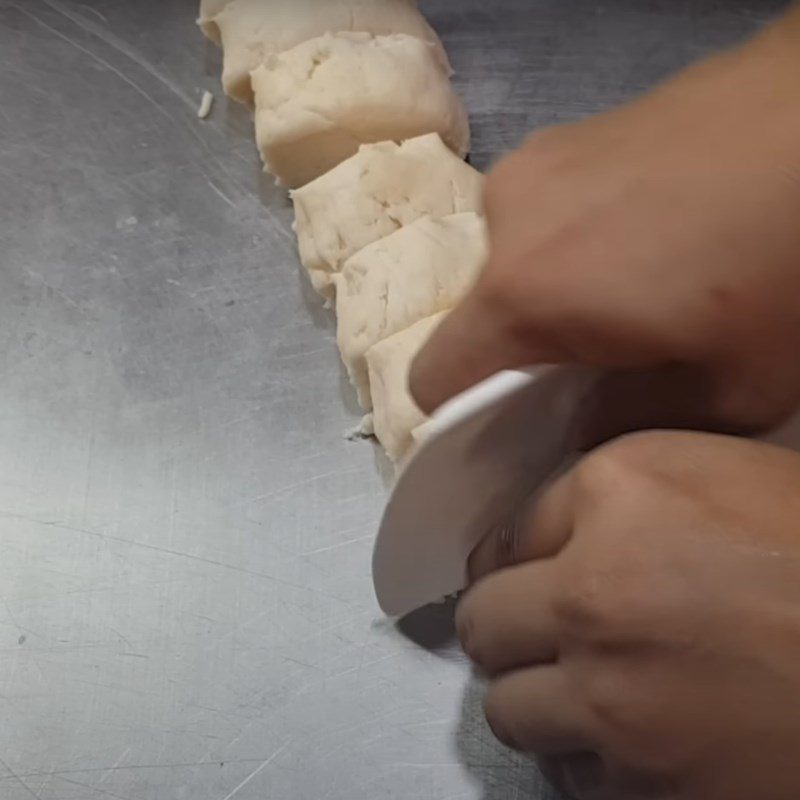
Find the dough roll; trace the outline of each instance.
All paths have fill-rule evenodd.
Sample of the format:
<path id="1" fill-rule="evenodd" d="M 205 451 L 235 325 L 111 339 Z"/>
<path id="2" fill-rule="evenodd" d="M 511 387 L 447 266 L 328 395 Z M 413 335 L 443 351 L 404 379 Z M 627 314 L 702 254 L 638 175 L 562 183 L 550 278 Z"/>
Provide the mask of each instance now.
<path id="1" fill-rule="evenodd" d="M 418 322 L 409 328 L 386 339 L 373 346 L 366 354 L 373 402 L 374 433 L 392 460 L 398 463 L 414 444 L 414 431 L 418 431 L 418 436 L 424 432 L 423 426 L 427 419 L 411 397 L 408 385 L 408 377 L 413 359 L 448 313 L 442 312 Z"/>
<path id="2" fill-rule="evenodd" d="M 297 188 L 319 177 L 358 152 L 361 144 L 392 140 L 399 141 L 432 132 L 439 133 L 444 142 L 460 157 L 468 153 L 470 137 L 467 114 L 448 77 L 436 60 L 434 47 L 418 39 L 402 34 L 375 37 L 365 33 L 337 33 L 313 39 L 269 59 L 252 73 L 256 107 L 256 140 L 266 168 L 281 185 Z"/>
<path id="3" fill-rule="evenodd" d="M 330 295 L 332 277 L 352 255 L 368 245 L 393 233 L 423 216 L 441 217 L 462 212 L 480 212 L 482 204 L 483 176 L 448 149 L 437 134 L 428 134 L 398 144 L 392 141 L 362 146 L 356 154 L 333 170 L 292 193 L 296 217 L 295 228 L 298 238 L 301 262 L 308 271 L 315 289 L 323 294 Z"/>
<path id="4" fill-rule="evenodd" d="M 474 284 L 488 257 L 488 236 L 484 219 L 472 211 L 439 219 L 425 217 L 366 247 L 350 258 L 335 279 L 338 326 L 337 338 L 343 360 L 364 409 L 369 410 L 372 404 L 365 353 L 375 344 L 429 316 L 454 307 Z"/>
<path id="5" fill-rule="evenodd" d="M 402 33 L 415 37 L 431 45 L 442 68 L 451 74 L 446 53 L 435 31 L 430 27 L 413 0 L 202 0 L 199 23 L 205 34 L 223 47 L 223 85 L 227 94 L 239 101 L 252 105 L 253 95 L 250 73 L 272 56 L 329 32 L 358 31 L 378 35 Z"/>

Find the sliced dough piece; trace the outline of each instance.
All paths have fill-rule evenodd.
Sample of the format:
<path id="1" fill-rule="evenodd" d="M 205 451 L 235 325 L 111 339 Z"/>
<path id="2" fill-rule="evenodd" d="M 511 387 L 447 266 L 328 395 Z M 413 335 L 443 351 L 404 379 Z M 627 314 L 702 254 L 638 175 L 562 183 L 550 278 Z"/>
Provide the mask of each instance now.
<path id="1" fill-rule="evenodd" d="M 424 217 L 359 251 L 346 262 L 341 272 L 334 276 L 338 325 L 338 341 L 344 363 L 357 390 L 360 404 L 368 411 L 371 407 L 369 380 L 365 354 L 375 344 L 427 317 L 456 305 L 472 286 L 488 256 L 488 235 L 484 219 L 472 211 L 438 219 Z"/>
<path id="2" fill-rule="evenodd" d="M 357 154 L 328 173 L 292 193 L 301 261 L 310 274 L 313 286 L 322 294 L 330 294 L 332 273 L 339 271 L 346 260 L 361 249 L 426 215 L 440 217 L 466 211 L 480 212 L 484 177 L 449 150 L 438 135 L 433 133 L 405 141 L 399 145 L 392 141 L 362 146 Z"/>
<path id="3" fill-rule="evenodd" d="M 414 450 L 418 449 L 430 436 L 433 432 L 434 420 L 428 419 L 422 424 L 416 427 L 412 432 L 412 446 Z"/>
<path id="4" fill-rule="evenodd" d="M 278 183 L 294 188 L 308 183 L 357 153 L 361 144 L 389 140 L 401 140 L 436 131 L 453 151 L 462 156 L 469 150 L 469 126 L 466 112 L 448 77 L 435 58 L 435 48 L 421 40 L 404 34 L 374 37 L 366 33 L 329 33 L 272 57 L 252 73 L 256 105 L 256 140 L 267 170 L 276 176 Z"/>
<path id="5" fill-rule="evenodd" d="M 203 6 L 208 5 L 205 27 L 212 29 L 210 38 L 214 38 L 215 29 L 224 51 L 222 80 L 226 93 L 237 100 L 252 105 L 253 95 L 250 73 L 274 54 L 288 50 L 303 42 L 330 32 L 359 31 L 379 35 L 404 33 L 425 41 L 434 47 L 437 60 L 448 75 L 452 74 L 447 56 L 439 38 L 418 9 L 414 0 L 204 0 L 201 10 L 201 25 L 203 20 Z"/>
<path id="6" fill-rule="evenodd" d="M 444 318 L 448 312 L 441 312 L 433 316 L 423 319 L 412 326 L 374 345 L 366 354 L 374 409 L 373 413 L 375 434 L 391 459 L 396 462 L 404 456 L 413 444 L 412 432 L 426 422 L 426 417 L 413 400 L 408 387 L 408 376 L 413 359 Z"/>
<path id="7" fill-rule="evenodd" d="M 197 23 L 207 38 L 220 45 L 221 41 L 219 28 L 216 22 L 216 18 L 232 0 L 201 0 L 200 5 L 199 17 Z"/>

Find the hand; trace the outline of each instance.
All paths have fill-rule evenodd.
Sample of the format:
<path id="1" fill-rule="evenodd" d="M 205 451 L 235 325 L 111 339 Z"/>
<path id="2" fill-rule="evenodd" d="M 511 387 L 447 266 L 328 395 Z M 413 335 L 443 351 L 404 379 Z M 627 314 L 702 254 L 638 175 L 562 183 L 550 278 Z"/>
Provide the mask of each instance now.
<path id="1" fill-rule="evenodd" d="M 412 391 L 423 409 L 429 412 L 456 393 L 500 369 L 546 362 L 598 365 L 616 370 L 595 399 L 620 417 L 606 434 L 658 424 L 742 431 L 768 427 L 785 417 L 800 399 L 800 200 L 800 9 L 744 47 L 699 64 L 631 105 L 577 124 L 545 130 L 499 164 L 487 179 L 486 204 L 492 247 L 491 261 L 476 289 L 440 328 L 411 371 Z"/>
<path id="2" fill-rule="evenodd" d="M 471 556 L 472 578 L 481 578 L 460 603 L 456 624 L 466 652 L 493 678 L 486 702 L 487 719 L 498 737 L 513 748 L 546 757 L 557 780 L 576 800 L 796 800 L 800 795 L 800 539 L 800 455 L 747 440 L 686 433 L 649 433 L 630 436 L 596 451 L 553 485 L 510 534 L 489 537 Z"/>

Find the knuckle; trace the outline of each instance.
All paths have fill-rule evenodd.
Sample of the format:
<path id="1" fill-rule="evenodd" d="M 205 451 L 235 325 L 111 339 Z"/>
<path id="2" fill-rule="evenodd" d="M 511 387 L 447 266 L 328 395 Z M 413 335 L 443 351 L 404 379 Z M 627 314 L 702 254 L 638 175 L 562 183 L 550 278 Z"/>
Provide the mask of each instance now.
<path id="1" fill-rule="evenodd" d="M 644 433 L 635 433 L 623 437 L 594 451 L 579 464 L 575 472 L 576 486 L 583 496 L 606 498 L 622 489 L 628 492 L 632 480 L 636 480 L 649 472 L 651 467 L 657 459 L 659 450 L 664 443 L 658 434 Z"/>
<path id="2" fill-rule="evenodd" d="M 582 694 L 583 704 L 593 719 L 598 729 L 607 734 L 612 731 L 629 730 L 637 716 L 628 709 L 626 699 L 630 693 L 628 682 L 623 682 L 619 674 L 607 669 L 596 667 L 583 676 L 580 690 Z"/>
<path id="3" fill-rule="evenodd" d="M 613 772 L 614 784 L 621 789 L 625 787 L 630 791 L 636 782 L 642 797 L 662 796 L 658 794 L 652 795 L 645 791 L 645 784 L 662 784 L 674 769 L 674 749 L 665 743 L 659 732 L 663 710 L 651 700 L 652 691 L 644 697 L 635 675 L 606 667 L 600 667 L 583 676 L 578 692 L 591 726 L 598 738 L 604 742 L 604 751 L 615 765 Z"/>
<path id="4" fill-rule="evenodd" d="M 790 391 L 781 384 L 771 385 L 766 381 L 738 381 L 728 385 L 720 392 L 715 401 L 713 411 L 714 415 L 720 422 L 724 430 L 747 433 L 759 433 L 769 429 L 783 422 L 793 412 L 797 398 L 795 392 Z"/>
<path id="5" fill-rule="evenodd" d="M 637 676 L 628 670 L 623 670 L 607 665 L 594 665 L 593 670 L 587 670 L 575 691 L 587 716 L 587 723 L 604 745 L 605 752 L 616 762 L 634 763 L 650 771 L 664 766 L 667 748 L 657 746 L 660 714 L 637 682 Z"/>
<path id="6" fill-rule="evenodd" d="M 503 635 L 498 633 L 502 628 L 502 619 L 499 615 L 511 612 L 507 598 L 503 593 L 502 584 L 491 576 L 482 580 L 472 588 L 459 605 L 456 614 L 456 631 L 465 653 L 479 668 L 489 675 L 495 675 L 503 656 L 503 649 L 500 643 Z"/>
<path id="7" fill-rule="evenodd" d="M 601 558 L 596 563 L 582 565 L 574 564 L 570 574 L 569 586 L 564 588 L 553 604 L 555 615 L 565 640 L 575 646 L 600 652 L 613 651 L 638 633 L 650 609 L 641 599 L 647 589 L 645 576 L 639 577 L 615 559 L 605 564 Z"/>
<path id="8" fill-rule="evenodd" d="M 486 657 L 490 650 L 487 644 L 485 632 L 487 627 L 482 624 L 481 598 L 482 594 L 482 584 L 478 584 L 461 600 L 456 613 L 456 629 L 459 640 L 466 655 L 478 666 L 484 667 L 486 663 Z"/>
<path id="9" fill-rule="evenodd" d="M 515 514 L 512 518 L 498 528 L 494 535 L 495 563 L 501 567 L 514 565 L 520 562 L 522 531 L 519 516 Z"/>
<path id="10" fill-rule="evenodd" d="M 576 487 L 583 499 L 608 501 L 616 498 L 629 498 L 633 496 L 653 499 L 654 494 L 662 491 L 674 482 L 666 479 L 669 465 L 680 459 L 698 434 L 688 432 L 663 430 L 665 431 L 642 431 L 625 434 L 595 450 L 583 459 L 576 468 Z"/>
<path id="11" fill-rule="evenodd" d="M 474 646 L 475 642 L 474 629 L 474 619 L 471 600 L 474 590 L 471 590 L 460 602 L 457 609 L 455 619 L 456 632 L 463 649 L 466 654 L 474 661 Z"/>
<path id="12" fill-rule="evenodd" d="M 495 737 L 502 743 L 513 749 L 520 749 L 517 736 L 514 727 L 514 722 L 512 716 L 509 712 L 509 703 L 501 685 L 495 683 L 490 686 L 484 701 L 484 713 L 487 723 Z"/>
<path id="13" fill-rule="evenodd" d="M 590 644 L 605 636 L 617 625 L 616 615 L 617 605 L 609 596 L 603 584 L 602 577 L 597 571 L 573 577 L 571 586 L 563 591 L 554 604 L 555 613 L 563 629 L 579 639 L 583 644 Z"/>

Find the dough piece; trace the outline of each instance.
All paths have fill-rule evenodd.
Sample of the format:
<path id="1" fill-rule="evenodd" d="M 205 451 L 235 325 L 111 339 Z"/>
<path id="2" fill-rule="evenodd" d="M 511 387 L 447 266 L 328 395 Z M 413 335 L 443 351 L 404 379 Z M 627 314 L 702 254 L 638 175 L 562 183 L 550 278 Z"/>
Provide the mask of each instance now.
<path id="1" fill-rule="evenodd" d="M 399 145 L 392 141 L 362 146 L 357 154 L 325 175 L 292 193 L 301 261 L 310 274 L 313 286 L 322 294 L 330 294 L 332 273 L 339 271 L 346 260 L 361 249 L 426 215 L 439 217 L 467 211 L 480 212 L 482 204 L 483 176 L 449 150 L 436 133 L 408 140 Z"/>
<path id="2" fill-rule="evenodd" d="M 198 118 L 204 120 L 208 118 L 213 107 L 214 97 L 211 92 L 205 91 L 202 96 L 200 105 L 197 112 Z"/>
<path id="3" fill-rule="evenodd" d="M 448 312 L 441 312 L 418 322 L 411 327 L 392 336 L 373 346 L 366 354 L 374 409 L 373 413 L 375 434 L 391 459 L 396 462 L 404 456 L 413 444 L 412 432 L 424 424 L 427 418 L 413 400 L 408 389 L 408 376 L 413 359 Z"/>
<path id="4" fill-rule="evenodd" d="M 437 60 L 448 75 L 452 74 L 445 51 L 436 33 L 428 24 L 413 0 L 203 0 L 207 7 L 205 28 L 216 29 L 224 51 L 222 82 L 227 93 L 236 100 L 252 105 L 253 95 L 250 73 L 272 55 L 288 50 L 306 41 L 330 32 L 359 31 L 379 35 L 402 33 L 416 37 L 434 46 Z M 204 16 L 201 5 L 201 25 Z"/>
<path id="5" fill-rule="evenodd" d="M 439 219 L 424 217 L 359 251 L 346 262 L 341 272 L 335 276 L 338 341 L 344 363 L 357 390 L 360 404 L 368 411 L 371 407 L 369 380 L 365 354 L 375 344 L 427 317 L 456 305 L 474 283 L 488 256 L 488 236 L 484 219 L 472 211 Z"/>
<path id="6" fill-rule="evenodd" d="M 232 0 L 201 0 L 199 16 L 197 23 L 206 37 L 217 44 L 221 44 L 220 32 L 215 19 Z"/>
<path id="7" fill-rule="evenodd" d="M 421 40 L 404 34 L 374 37 L 367 33 L 336 33 L 313 39 L 271 58 L 252 73 L 256 107 L 256 140 L 267 170 L 275 175 L 279 184 L 295 188 L 314 180 L 358 152 L 360 144 L 409 138 L 436 131 L 453 151 L 463 157 L 469 149 L 469 127 L 467 114 L 448 77 L 435 58 L 435 48 Z"/>
<path id="8" fill-rule="evenodd" d="M 415 428 L 412 432 L 412 446 L 415 451 L 429 438 L 433 430 L 434 420 L 428 419 L 422 424 Z"/>
<path id="9" fill-rule="evenodd" d="M 370 413 L 365 415 L 357 426 L 346 434 L 345 437 L 348 441 L 356 441 L 366 439 L 373 438 L 375 434 L 374 427 L 373 415 Z"/>

